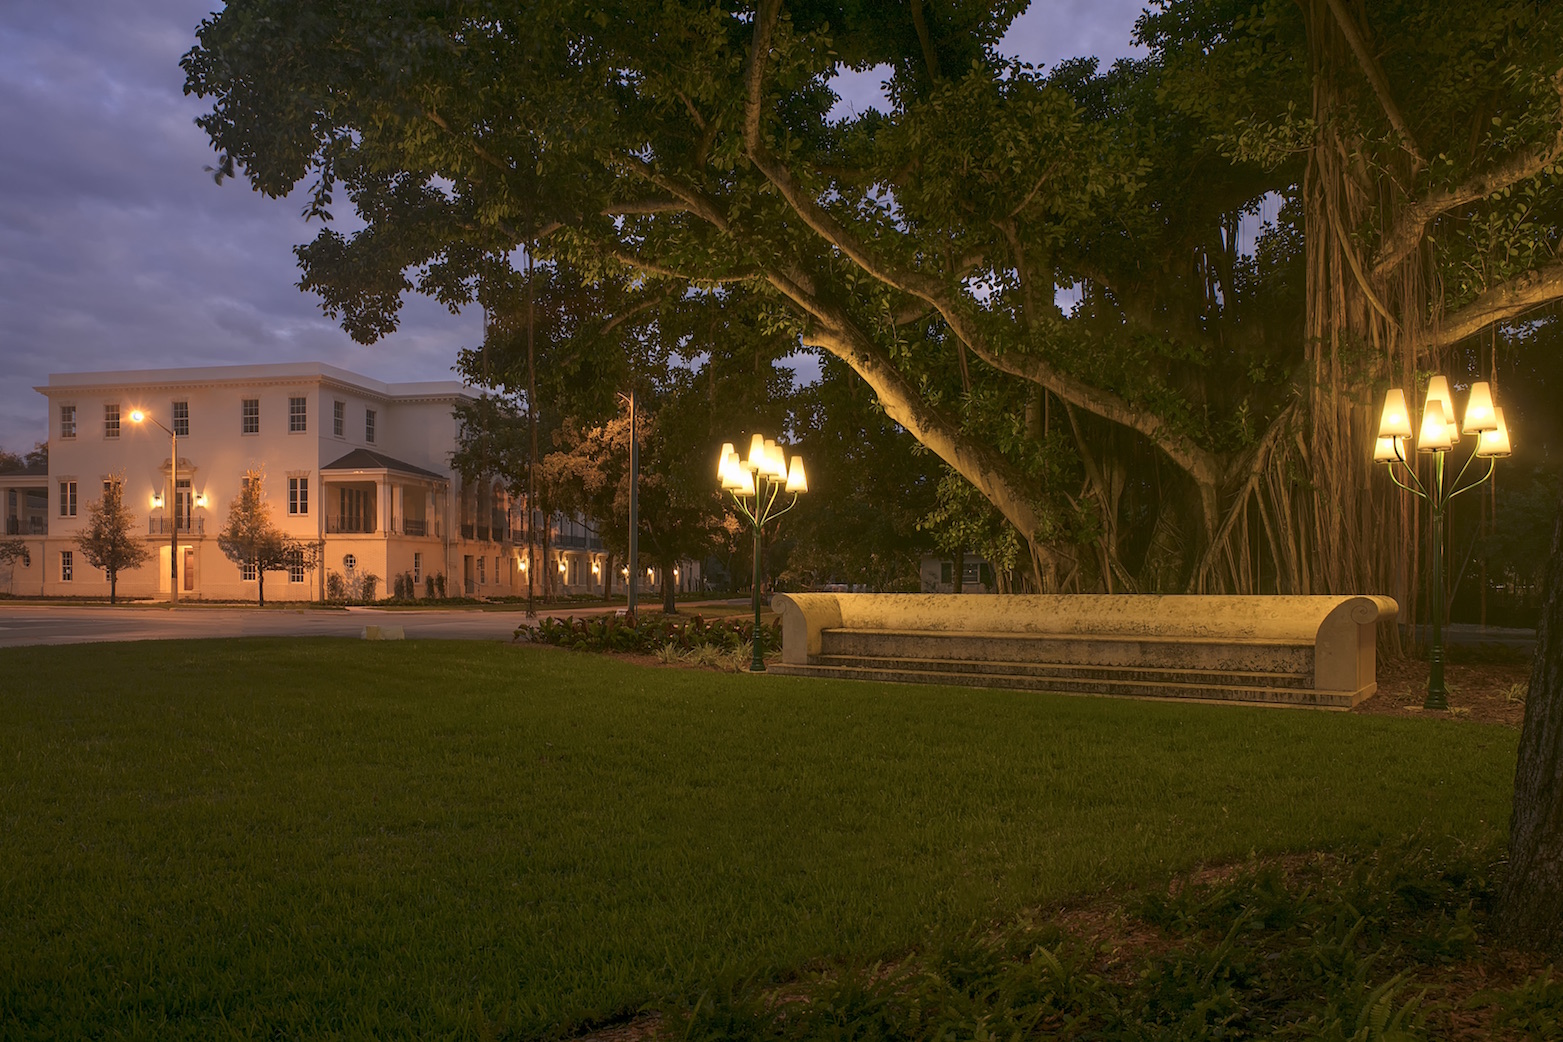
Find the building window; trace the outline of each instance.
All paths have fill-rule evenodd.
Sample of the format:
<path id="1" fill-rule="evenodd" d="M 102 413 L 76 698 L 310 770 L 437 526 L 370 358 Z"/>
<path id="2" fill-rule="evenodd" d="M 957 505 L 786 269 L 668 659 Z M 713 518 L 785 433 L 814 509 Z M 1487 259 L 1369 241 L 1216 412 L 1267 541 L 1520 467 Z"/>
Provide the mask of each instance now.
<path id="1" fill-rule="evenodd" d="M 248 435 L 259 434 L 259 400 L 254 398 L 247 398 L 242 400 L 241 407 L 241 433 Z"/>
<path id="2" fill-rule="evenodd" d="M 77 517 L 77 483 L 73 480 L 62 480 L 59 485 L 59 517 Z"/>
<path id="3" fill-rule="evenodd" d="M 422 580 L 422 552 L 415 552 L 413 556 L 413 581 L 419 584 Z"/>
<path id="4" fill-rule="evenodd" d="M 73 581 L 74 575 L 74 555 L 73 551 L 65 550 L 60 552 L 60 577 L 62 582 L 69 582 Z"/>
<path id="5" fill-rule="evenodd" d="M 289 433 L 305 432 L 307 428 L 307 399 L 303 397 L 289 397 Z"/>
<path id="6" fill-rule="evenodd" d="M 376 430 L 376 414 L 375 410 L 366 410 L 365 415 L 365 438 L 366 442 L 372 444 L 375 442 Z"/>
<path id="7" fill-rule="evenodd" d="M 118 403 L 104 405 L 104 437 L 111 439 L 118 439 L 120 432 L 120 413 Z"/>
<path id="8" fill-rule="evenodd" d="M 253 561 L 245 561 L 240 564 L 241 581 L 248 582 L 253 582 L 257 581 L 257 570 Z"/>
<path id="9" fill-rule="evenodd" d="M 354 574 L 356 569 L 356 557 L 352 554 L 346 554 L 343 559 L 344 570 L 350 579 Z"/>
<path id="10" fill-rule="evenodd" d="M 343 437 L 345 425 L 345 403 L 341 401 L 335 401 L 333 404 L 333 434 L 337 437 Z"/>
<path id="11" fill-rule="evenodd" d="M 477 560 L 477 580 L 479 584 L 486 584 L 486 556 L 479 556 Z"/>
<path id="12" fill-rule="evenodd" d="M 293 515 L 308 515 L 308 495 L 309 479 L 305 477 L 289 477 L 288 482 L 288 514 Z"/>
<path id="13" fill-rule="evenodd" d="M 189 433 L 189 406 L 188 401 L 174 401 L 172 405 L 173 427 L 174 434 L 180 437 L 187 437 Z"/>
<path id="14" fill-rule="evenodd" d="M 74 439 L 76 435 L 76 405 L 61 405 L 60 410 L 60 431 L 62 439 Z"/>
<path id="15" fill-rule="evenodd" d="M 300 584 L 305 583 L 305 567 L 302 551 L 294 551 L 289 555 L 287 565 L 289 582 Z"/>

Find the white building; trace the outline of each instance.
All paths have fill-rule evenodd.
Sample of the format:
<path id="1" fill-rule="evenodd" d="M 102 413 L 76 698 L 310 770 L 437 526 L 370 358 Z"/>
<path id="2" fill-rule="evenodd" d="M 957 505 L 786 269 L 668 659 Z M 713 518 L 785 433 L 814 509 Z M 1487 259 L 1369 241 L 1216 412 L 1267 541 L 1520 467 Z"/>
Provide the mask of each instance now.
<path id="1" fill-rule="evenodd" d="M 491 482 L 463 483 L 448 464 L 457 440 L 456 404 L 473 396 L 458 381 L 388 384 L 316 362 L 52 375 L 38 391 L 49 399 L 48 471 L 0 474 L 0 503 L 7 536 L 25 539 L 30 559 L 0 566 L 0 591 L 16 595 L 97 596 L 109 592 L 105 574 L 87 566 L 76 543 L 92 501 L 112 474 L 125 480 L 125 498 L 154 554 L 145 566 L 120 575 L 118 592 L 127 597 L 168 597 L 173 555 L 181 599 L 250 600 L 256 596 L 256 578 L 224 557 L 216 542 L 246 472 L 261 469 L 273 521 L 286 535 L 319 548 L 320 566 L 267 574 L 266 596 L 279 600 L 322 600 L 333 572 L 350 584 L 370 574 L 379 578 L 379 597 L 391 594 L 393 577 L 410 575 L 419 597 L 436 578 L 449 596 L 512 596 L 526 591 L 524 511 Z M 599 592 L 609 559 L 588 526 L 556 518 L 548 561 L 569 593 Z M 177 440 L 176 491 L 168 502 L 173 443 Z"/>

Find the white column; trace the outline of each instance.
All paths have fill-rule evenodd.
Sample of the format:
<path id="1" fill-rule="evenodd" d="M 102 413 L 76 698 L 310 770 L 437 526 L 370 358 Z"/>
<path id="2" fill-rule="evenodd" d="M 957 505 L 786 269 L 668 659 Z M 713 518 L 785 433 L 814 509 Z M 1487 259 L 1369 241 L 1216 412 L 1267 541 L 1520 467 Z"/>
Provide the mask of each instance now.
<path id="1" fill-rule="evenodd" d="M 377 504 L 377 512 L 379 520 L 378 531 L 382 534 L 390 533 L 391 489 L 389 477 L 380 480 L 378 485 Z"/>
<path id="2" fill-rule="evenodd" d="M 405 486 L 400 484 L 392 486 L 392 517 L 394 522 L 399 525 L 404 524 L 406 518 L 405 511 Z"/>

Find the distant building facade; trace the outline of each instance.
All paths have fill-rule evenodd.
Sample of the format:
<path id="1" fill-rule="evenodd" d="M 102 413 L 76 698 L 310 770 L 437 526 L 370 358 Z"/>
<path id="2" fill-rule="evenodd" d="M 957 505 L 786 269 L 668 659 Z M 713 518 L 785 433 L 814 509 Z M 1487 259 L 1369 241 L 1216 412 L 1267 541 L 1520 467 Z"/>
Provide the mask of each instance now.
<path id="1" fill-rule="evenodd" d="M 493 481 L 464 482 L 449 466 L 459 433 L 454 408 L 473 394 L 457 381 L 387 384 L 318 362 L 179 369 L 55 374 L 38 390 L 49 401 L 47 472 L 32 470 L 0 475 L 0 501 L 6 537 L 25 540 L 29 557 L 0 568 L 0 591 L 20 596 L 98 596 L 109 592 L 105 574 L 87 566 L 75 542 L 87 522 L 88 506 L 112 475 L 125 479 L 125 499 L 153 556 L 146 565 L 119 576 L 121 596 L 167 598 L 174 580 L 183 599 L 254 600 L 258 578 L 224 557 L 216 541 L 246 472 L 260 468 L 273 523 L 290 537 L 318 548 L 318 565 L 266 574 L 267 597 L 278 600 L 323 600 L 333 572 L 350 588 L 368 574 L 378 577 L 378 596 L 391 593 L 395 576 L 410 576 L 416 596 L 423 597 L 429 580 L 439 578 L 447 596 L 509 596 L 526 593 L 526 510 Z M 589 523 L 560 516 L 550 523 L 548 557 L 543 559 L 541 526 L 535 540 L 538 566 L 551 568 L 555 591 L 571 594 L 600 593 L 611 562 Z M 170 496 L 171 439 L 152 419 L 178 434 L 177 486 Z M 678 585 L 689 589 L 697 581 L 698 565 L 684 564 Z M 654 570 L 640 585 L 650 587 L 660 579 Z M 148 420 L 133 422 L 133 411 L 143 410 Z M 624 591 L 622 570 L 613 589 Z"/>

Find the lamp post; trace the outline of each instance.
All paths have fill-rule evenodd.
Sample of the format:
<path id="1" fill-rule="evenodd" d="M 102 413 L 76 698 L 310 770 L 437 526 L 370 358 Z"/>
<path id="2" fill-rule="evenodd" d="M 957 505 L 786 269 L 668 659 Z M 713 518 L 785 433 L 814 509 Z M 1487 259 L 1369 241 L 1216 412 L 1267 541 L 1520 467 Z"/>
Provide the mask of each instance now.
<path id="1" fill-rule="evenodd" d="M 1444 598 L 1443 524 L 1446 506 L 1453 497 L 1487 482 L 1494 472 L 1494 459 L 1510 455 L 1510 444 L 1502 410 L 1494 406 L 1490 385 L 1486 381 L 1471 384 L 1463 425 L 1457 425 L 1448 379 L 1441 375 L 1430 378 L 1416 450 L 1433 456 L 1431 483 L 1423 485 L 1403 451 L 1412 434 L 1411 417 L 1403 390 L 1394 387 L 1386 393 L 1373 460 L 1386 464 L 1391 478 L 1399 487 L 1429 502 L 1431 517 L 1432 563 L 1432 640 L 1429 656 L 1429 678 L 1424 710 L 1447 710 L 1442 633 Z M 1474 451 L 1469 455 L 1452 481 L 1446 482 L 1445 456 L 1459 442 L 1462 432 L 1478 438 Z M 1487 459 L 1487 471 L 1480 477 L 1461 485 L 1472 459 Z M 1407 484 L 1396 474 L 1396 463 L 1403 467 L 1412 484 Z"/>
<path id="2" fill-rule="evenodd" d="M 130 419 L 137 424 L 150 421 L 171 437 L 170 484 L 165 517 L 172 516 L 170 555 L 170 605 L 176 605 L 178 601 L 178 571 L 177 478 L 177 433 L 161 423 L 140 409 L 133 409 L 130 414 Z"/>
<path id="3" fill-rule="evenodd" d="M 785 513 L 796 505 L 799 495 L 807 492 L 807 480 L 801 455 L 794 455 L 789 462 L 775 441 L 756 433 L 752 438 L 747 460 L 740 458 L 732 442 L 723 444 L 717 471 L 723 489 L 732 493 L 740 511 L 752 523 L 754 535 L 754 584 L 753 595 L 754 629 L 752 672 L 765 671 L 763 659 L 763 634 L 760 626 L 761 536 L 763 525 Z M 776 509 L 777 500 L 784 493 L 792 493 L 792 499 L 786 506 Z"/>

